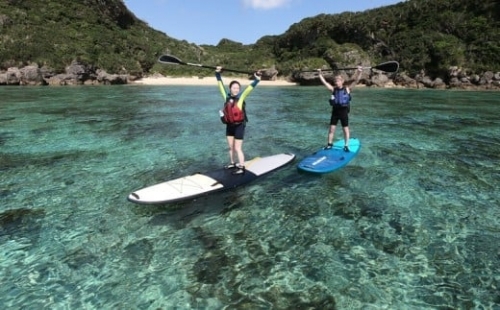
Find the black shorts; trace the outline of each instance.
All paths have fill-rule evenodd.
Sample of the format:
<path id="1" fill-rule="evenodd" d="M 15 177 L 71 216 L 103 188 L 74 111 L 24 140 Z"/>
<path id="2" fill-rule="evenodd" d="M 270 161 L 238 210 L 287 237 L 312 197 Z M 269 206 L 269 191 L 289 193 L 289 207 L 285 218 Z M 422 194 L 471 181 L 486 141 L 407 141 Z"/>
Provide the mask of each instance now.
<path id="1" fill-rule="evenodd" d="M 234 138 L 239 140 L 243 140 L 244 136 L 245 128 L 245 123 L 240 123 L 238 124 L 227 124 L 226 127 L 226 136 L 234 136 Z"/>
<path id="2" fill-rule="evenodd" d="M 349 123 L 349 118 L 348 116 L 350 109 L 349 105 L 348 107 L 333 107 L 330 121 L 330 125 L 337 125 L 338 121 L 340 120 L 342 127 L 348 127 Z"/>

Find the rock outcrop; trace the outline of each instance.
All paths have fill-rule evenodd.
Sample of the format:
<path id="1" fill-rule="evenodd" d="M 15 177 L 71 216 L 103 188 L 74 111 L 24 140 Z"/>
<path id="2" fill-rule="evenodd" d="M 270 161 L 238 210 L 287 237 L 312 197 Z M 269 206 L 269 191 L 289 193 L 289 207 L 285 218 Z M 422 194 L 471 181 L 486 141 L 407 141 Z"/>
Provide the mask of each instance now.
<path id="1" fill-rule="evenodd" d="M 127 84 L 141 77 L 124 74 L 110 74 L 105 71 L 75 61 L 65 68 L 65 73 L 56 73 L 53 69 L 46 67 L 38 67 L 36 63 L 22 68 L 12 67 L 4 72 L 0 72 L 0 85 L 25 85 L 30 86 L 49 85 L 53 86 L 76 85 L 114 85 Z M 433 78 L 426 75 L 423 71 L 413 76 L 409 76 L 406 72 L 388 73 L 376 70 L 363 72 L 359 83 L 371 87 L 429 88 L 436 89 L 459 89 L 482 90 L 500 90 L 500 72 L 487 71 L 481 74 L 466 73 L 467 71 L 457 67 L 451 67 L 447 76 Z M 286 79 L 303 86 L 312 85 L 321 85 L 317 72 L 312 70 L 295 72 Z M 334 74 L 340 74 L 348 81 L 354 71 L 342 71 L 336 72 L 324 70 L 323 74 L 326 80 L 333 84 Z M 262 80 L 273 81 L 277 79 L 279 71 L 274 67 L 262 69 Z"/>
<path id="2" fill-rule="evenodd" d="M 489 90 L 500 90 L 500 72 L 487 71 L 481 74 L 467 74 L 466 71 L 457 67 L 451 67 L 447 76 L 433 78 L 426 75 L 423 71 L 412 77 L 405 72 L 391 73 L 386 73 L 379 71 L 365 71 L 360 80 L 360 84 L 372 87 L 391 87 L 414 88 L 452 89 Z M 322 85 L 317 73 L 313 71 L 294 72 L 291 77 L 291 81 L 303 85 Z M 323 71 L 324 78 L 331 83 L 333 82 L 334 71 Z M 352 72 L 339 71 L 347 81 L 350 77 Z"/>
<path id="3" fill-rule="evenodd" d="M 27 66 L 20 69 L 16 67 L 9 68 L 6 72 L 0 72 L 0 85 L 33 85 L 31 86 L 44 85 L 58 86 L 69 85 L 109 85 L 126 84 L 133 78 L 126 74 L 108 74 L 105 70 L 96 69 L 91 66 L 84 65 L 75 61 L 65 68 L 65 73 L 56 73 L 53 69 L 45 67 L 40 68 L 36 64 Z"/>

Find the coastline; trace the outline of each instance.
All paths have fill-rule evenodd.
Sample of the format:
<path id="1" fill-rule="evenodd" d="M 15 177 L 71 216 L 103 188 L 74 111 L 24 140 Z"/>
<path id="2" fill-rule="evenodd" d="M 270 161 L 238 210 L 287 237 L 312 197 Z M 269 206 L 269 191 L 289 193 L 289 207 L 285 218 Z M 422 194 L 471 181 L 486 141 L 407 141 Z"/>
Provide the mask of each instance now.
<path id="1" fill-rule="evenodd" d="M 130 83 L 132 84 L 149 85 L 193 85 L 191 86 L 217 85 L 217 81 L 215 77 L 205 77 L 201 78 L 196 76 L 190 77 L 153 77 L 155 76 L 138 79 Z M 273 81 L 261 80 L 258 85 L 261 86 L 296 86 L 299 84 L 283 80 L 277 80 Z M 233 80 L 238 80 L 242 86 L 248 85 L 253 81 L 246 78 L 223 77 L 224 82 L 229 82 Z"/>

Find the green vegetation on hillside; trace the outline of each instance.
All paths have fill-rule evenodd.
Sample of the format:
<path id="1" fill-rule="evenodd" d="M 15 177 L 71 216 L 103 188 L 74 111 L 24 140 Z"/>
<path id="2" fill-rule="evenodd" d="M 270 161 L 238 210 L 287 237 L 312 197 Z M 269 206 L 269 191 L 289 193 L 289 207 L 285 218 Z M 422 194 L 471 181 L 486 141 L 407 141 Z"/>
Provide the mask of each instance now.
<path id="1" fill-rule="evenodd" d="M 339 62 L 346 61 L 341 55 L 347 55 L 342 49 L 348 44 L 355 45 L 367 53 L 372 61 L 377 62 L 385 60 L 398 60 L 403 68 L 409 72 L 418 72 L 423 69 L 430 75 L 442 75 L 451 65 L 468 68 L 473 71 L 500 70 L 500 3 L 495 0 L 476 1 L 470 0 L 411 0 L 394 5 L 359 13 L 346 13 L 335 15 L 322 15 L 305 19 L 289 28 L 287 32 L 277 38 L 274 50 L 279 63 L 299 64 L 316 63 L 318 58 L 325 59 L 325 55 L 336 55 L 335 60 Z"/>
<path id="2" fill-rule="evenodd" d="M 296 69 L 315 68 L 320 66 L 353 65 L 361 60 L 376 63 L 388 60 L 399 60 L 402 69 L 411 75 L 423 71 L 432 76 L 444 76 L 450 66 L 458 66 L 477 73 L 487 70 L 500 70 L 500 2 L 496 0 L 410 0 L 393 5 L 363 12 L 345 12 L 341 14 L 323 14 L 294 23 L 283 35 L 263 37 L 253 44 L 246 45 L 223 38 L 217 46 L 197 46 L 186 41 L 173 39 L 166 34 L 151 28 L 132 14 L 121 0 L 5 0 L 0 3 L 0 70 L 15 66 L 20 67 L 35 63 L 60 72 L 74 60 L 105 70 L 110 73 L 126 73 L 137 76 L 157 72 L 168 75 L 208 75 L 212 73 L 192 66 L 167 66 L 156 63 L 157 58 L 164 53 L 169 53 L 186 62 L 219 65 L 234 69 L 251 70 L 275 66 L 284 76 Z"/>
<path id="3" fill-rule="evenodd" d="M 151 28 L 128 11 L 121 0 L 75 0 L 11 0 L 0 2 L 0 35 L 2 43 L 0 47 L 0 67 L 4 69 L 13 66 L 21 67 L 33 63 L 52 68 L 56 71 L 61 71 L 74 60 L 100 68 L 113 73 L 125 72 L 131 74 L 141 74 L 150 70 L 156 63 L 158 56 L 164 52 L 166 46 L 182 49 L 188 51 L 191 45 L 186 42 L 175 40 Z"/>

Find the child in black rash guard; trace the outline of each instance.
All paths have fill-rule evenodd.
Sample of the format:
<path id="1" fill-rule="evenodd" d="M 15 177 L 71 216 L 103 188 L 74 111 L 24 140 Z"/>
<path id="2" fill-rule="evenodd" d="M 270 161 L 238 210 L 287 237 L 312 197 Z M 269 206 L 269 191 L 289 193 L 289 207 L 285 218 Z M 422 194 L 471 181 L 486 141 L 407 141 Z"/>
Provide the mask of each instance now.
<path id="1" fill-rule="evenodd" d="M 337 123 L 340 120 L 343 131 L 345 144 L 344 145 L 344 151 L 349 152 L 349 142 L 350 136 L 349 127 L 349 120 L 348 115 L 350 110 L 351 90 L 359 81 L 363 68 L 359 65 L 355 74 L 356 76 L 349 84 L 349 86 L 345 86 L 345 81 L 341 75 L 334 76 L 335 86 L 333 86 L 325 80 L 322 74 L 321 69 L 317 69 L 321 81 L 331 93 L 330 104 L 332 106 L 332 110 L 328 135 L 328 139 L 326 149 L 332 149 L 334 136 Z"/>

